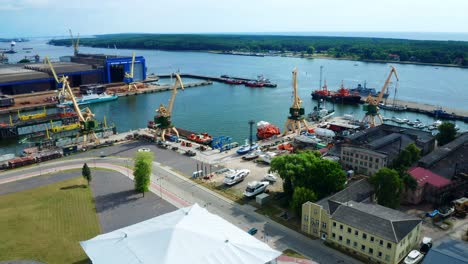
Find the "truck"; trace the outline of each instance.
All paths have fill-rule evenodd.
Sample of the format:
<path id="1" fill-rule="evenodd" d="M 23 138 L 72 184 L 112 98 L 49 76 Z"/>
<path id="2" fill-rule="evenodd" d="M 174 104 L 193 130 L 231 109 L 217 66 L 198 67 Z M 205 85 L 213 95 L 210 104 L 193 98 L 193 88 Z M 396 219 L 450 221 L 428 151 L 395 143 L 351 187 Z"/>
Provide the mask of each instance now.
<path id="1" fill-rule="evenodd" d="M 65 156 L 76 153 L 77 151 L 78 153 L 78 149 L 77 145 L 73 145 L 71 146 L 67 146 L 62 148 L 63 155 Z"/>

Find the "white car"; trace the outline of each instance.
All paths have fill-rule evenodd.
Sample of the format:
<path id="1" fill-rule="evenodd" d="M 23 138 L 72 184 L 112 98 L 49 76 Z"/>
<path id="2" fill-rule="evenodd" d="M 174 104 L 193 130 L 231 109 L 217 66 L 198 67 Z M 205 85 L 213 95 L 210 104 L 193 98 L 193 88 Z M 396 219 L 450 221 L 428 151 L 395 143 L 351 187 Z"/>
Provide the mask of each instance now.
<path id="1" fill-rule="evenodd" d="M 148 148 L 142 148 L 138 149 L 138 152 L 150 152 L 152 151 Z"/>
<path id="2" fill-rule="evenodd" d="M 233 185 L 245 179 L 245 177 L 247 177 L 250 172 L 250 170 L 246 169 L 242 169 L 240 170 L 236 170 L 233 172 L 226 174 L 226 175 L 223 182 L 227 185 Z"/>
<path id="3" fill-rule="evenodd" d="M 266 175 L 265 175 L 263 179 L 263 180 L 271 182 L 275 182 L 277 181 L 277 177 L 274 175 L 270 173 Z"/>
<path id="4" fill-rule="evenodd" d="M 254 182 L 249 182 L 246 189 L 243 196 L 250 197 L 248 198 L 253 197 L 260 193 L 264 192 L 269 184 L 269 182 L 265 181 L 260 182 L 256 181 L 252 181 Z"/>
<path id="5" fill-rule="evenodd" d="M 412 250 L 404 260 L 404 263 L 407 264 L 416 264 L 420 262 L 424 256 L 424 255 L 417 250 Z"/>

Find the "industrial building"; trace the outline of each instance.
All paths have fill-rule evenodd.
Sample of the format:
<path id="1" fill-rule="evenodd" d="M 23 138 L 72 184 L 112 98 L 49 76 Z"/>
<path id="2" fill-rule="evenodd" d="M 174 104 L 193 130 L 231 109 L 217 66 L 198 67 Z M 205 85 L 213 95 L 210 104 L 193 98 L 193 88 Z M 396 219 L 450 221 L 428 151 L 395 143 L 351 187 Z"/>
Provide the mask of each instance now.
<path id="1" fill-rule="evenodd" d="M 366 175 L 372 175 L 382 168 L 388 166 L 399 153 L 409 144 L 414 143 L 421 151 L 421 155 L 425 155 L 431 152 L 435 146 L 435 137 L 429 132 L 421 131 L 416 129 L 406 128 L 385 124 L 353 134 L 345 138 L 344 143 L 340 146 L 340 159 L 343 166 L 348 169 L 352 169 L 359 173 Z"/>
<path id="2" fill-rule="evenodd" d="M 60 62 L 54 62 L 53 67 L 59 76 L 63 75 L 68 76 L 71 87 L 78 87 L 82 85 L 101 83 L 107 84 L 123 82 L 125 73 L 130 71 L 132 61 L 132 57 L 125 57 L 96 54 L 78 54 L 75 56 L 60 57 Z M 52 90 L 56 90 L 57 88 L 54 78 L 50 69 L 46 64 L 39 63 L 35 64 L 8 64 L 0 65 L 0 95 L 5 94 L 12 95 Z M 144 57 L 136 56 L 134 64 L 134 81 L 141 81 L 146 79 L 146 63 Z"/>

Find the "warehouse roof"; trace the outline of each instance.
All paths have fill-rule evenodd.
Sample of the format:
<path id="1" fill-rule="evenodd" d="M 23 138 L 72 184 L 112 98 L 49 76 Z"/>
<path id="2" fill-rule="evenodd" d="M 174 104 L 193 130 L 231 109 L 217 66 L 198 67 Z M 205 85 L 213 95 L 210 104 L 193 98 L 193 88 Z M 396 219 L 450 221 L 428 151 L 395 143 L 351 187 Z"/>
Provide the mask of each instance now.
<path id="1" fill-rule="evenodd" d="M 429 154 L 420 159 L 419 163 L 424 167 L 429 167 L 433 165 L 447 156 L 452 152 L 463 146 L 466 143 L 468 143 L 468 133 L 464 133 L 451 142 L 445 145 L 438 148 Z"/>
<path id="2" fill-rule="evenodd" d="M 421 221 L 421 219 L 408 215 L 402 212 L 379 205 L 354 202 L 348 202 L 348 203 L 340 205 L 333 214 L 331 218 L 332 219 L 377 236 L 397 243 L 409 234 Z"/>
<path id="3" fill-rule="evenodd" d="M 12 65 L 6 64 L 4 65 L 0 65 L 0 84 L 3 83 L 18 81 L 25 80 L 29 80 L 49 78 L 49 75 L 45 73 L 41 72 L 33 71 L 35 70 L 25 69 L 23 66 L 25 65 Z"/>

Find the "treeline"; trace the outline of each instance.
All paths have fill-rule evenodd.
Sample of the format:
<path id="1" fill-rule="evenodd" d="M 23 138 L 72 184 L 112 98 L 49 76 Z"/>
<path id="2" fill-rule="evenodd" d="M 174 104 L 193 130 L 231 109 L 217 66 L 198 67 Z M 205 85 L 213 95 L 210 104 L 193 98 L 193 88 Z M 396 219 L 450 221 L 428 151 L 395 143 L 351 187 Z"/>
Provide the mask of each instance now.
<path id="1" fill-rule="evenodd" d="M 338 58 L 350 58 L 362 60 L 404 61 L 411 62 L 449 64 L 464 66 L 468 66 L 468 42 L 456 41 L 435 41 L 396 39 L 374 38 L 306 36 L 280 36 L 258 35 L 203 35 L 181 34 L 112 34 L 108 35 L 100 35 L 95 38 L 85 38 L 80 40 L 80 45 L 95 47 L 113 47 L 133 49 L 153 49 L 173 51 L 214 51 L 227 52 L 234 51 L 255 52 L 270 52 L 283 53 L 290 52 L 304 54 L 318 54 Z M 53 45 L 70 45 L 70 39 L 59 39 L 48 42 Z"/>

